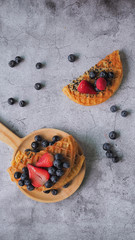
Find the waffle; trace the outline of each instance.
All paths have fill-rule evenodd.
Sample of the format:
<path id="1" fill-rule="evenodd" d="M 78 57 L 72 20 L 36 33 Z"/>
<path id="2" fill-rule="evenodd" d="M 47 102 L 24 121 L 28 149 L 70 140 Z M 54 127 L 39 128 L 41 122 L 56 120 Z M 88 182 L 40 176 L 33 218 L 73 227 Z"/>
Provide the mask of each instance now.
<path id="1" fill-rule="evenodd" d="M 87 106 L 100 104 L 110 98 L 116 91 L 119 87 L 121 83 L 123 75 L 122 63 L 121 62 L 119 52 L 117 49 L 116 51 L 115 51 L 100 61 L 93 67 L 92 67 L 82 75 L 71 83 L 64 87 L 63 89 L 63 93 L 73 101 L 79 104 Z M 111 82 L 111 85 L 107 86 L 105 91 L 97 92 L 97 94 L 85 94 L 78 92 L 77 88 L 82 80 L 85 80 L 89 82 L 93 85 L 94 85 L 95 79 L 91 79 L 89 75 L 90 70 L 91 71 L 93 70 L 97 73 L 97 77 L 95 78 L 98 78 L 100 74 L 100 72 L 104 71 L 108 72 L 112 72 L 114 73 L 114 77 Z"/>
<path id="2" fill-rule="evenodd" d="M 65 171 L 64 174 L 56 184 L 54 184 L 52 188 L 56 189 L 61 187 L 62 186 L 65 179 L 69 174 L 74 165 L 74 163 L 76 156 L 78 153 L 78 146 L 76 142 L 72 136 L 67 136 L 69 137 L 64 138 L 53 145 L 52 146 L 48 146 L 45 150 L 41 151 L 38 153 L 31 153 L 30 151 L 29 155 L 25 153 L 23 153 L 19 151 L 18 152 L 16 156 L 13 160 L 11 164 L 11 167 L 8 168 L 8 171 L 10 175 L 11 180 L 17 183 L 18 183 L 18 180 L 14 178 L 14 174 L 17 170 L 18 171 L 22 172 L 22 168 L 26 166 L 27 166 L 28 163 L 35 165 L 35 164 L 38 160 L 44 153 L 48 152 L 53 154 L 60 153 L 63 155 L 64 159 L 68 161 L 70 164 L 70 168 L 63 170 Z M 49 190 L 49 188 L 46 188 L 43 186 L 35 189 L 38 191 L 42 191 Z M 21 188 L 26 189 L 26 185 Z"/>

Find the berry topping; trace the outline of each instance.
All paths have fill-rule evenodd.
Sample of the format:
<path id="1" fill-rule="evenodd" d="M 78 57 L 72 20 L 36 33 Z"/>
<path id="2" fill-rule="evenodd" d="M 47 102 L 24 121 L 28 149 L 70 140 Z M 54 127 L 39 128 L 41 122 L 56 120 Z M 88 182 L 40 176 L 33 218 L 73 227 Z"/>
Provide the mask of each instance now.
<path id="1" fill-rule="evenodd" d="M 54 158 L 55 160 L 59 160 L 62 161 L 63 159 L 63 155 L 61 154 L 55 154 Z"/>
<path id="2" fill-rule="evenodd" d="M 41 69 L 42 67 L 42 63 L 38 62 L 37 64 L 36 62 L 36 67 L 37 69 Z"/>
<path id="3" fill-rule="evenodd" d="M 27 188 L 28 191 L 32 191 L 36 188 L 31 184 L 30 183 L 27 187 Z"/>
<path id="4" fill-rule="evenodd" d="M 56 161 L 55 159 L 53 163 L 54 167 L 59 168 L 61 165 L 61 161 L 58 159 L 56 159 Z"/>
<path id="5" fill-rule="evenodd" d="M 116 157 L 113 157 L 112 160 L 115 164 L 116 163 L 120 160 L 119 159 L 116 155 Z"/>
<path id="6" fill-rule="evenodd" d="M 112 72 L 108 72 L 108 78 L 112 78 L 110 79 L 114 78 L 114 73 Z"/>
<path id="7" fill-rule="evenodd" d="M 97 89 L 98 89 L 102 91 L 103 89 L 104 91 L 107 85 L 107 81 L 103 78 L 98 78 L 96 82 L 96 85 Z"/>
<path id="8" fill-rule="evenodd" d="M 55 175 L 56 171 L 56 168 L 53 166 L 48 168 L 48 173 L 51 175 Z"/>
<path id="9" fill-rule="evenodd" d="M 24 184 L 28 186 L 29 185 L 31 184 L 31 180 L 29 179 L 25 179 L 24 182 Z"/>
<path id="10" fill-rule="evenodd" d="M 112 112 L 116 112 L 118 109 L 116 105 L 114 105 L 110 107 L 110 111 Z"/>
<path id="11" fill-rule="evenodd" d="M 16 62 L 13 60 L 12 59 L 9 63 L 8 62 L 9 66 L 13 68 L 14 66 L 15 68 Z"/>
<path id="12" fill-rule="evenodd" d="M 20 56 L 16 56 L 15 59 L 15 61 L 18 65 L 22 60 L 22 58 Z"/>
<path id="13" fill-rule="evenodd" d="M 117 136 L 115 131 L 111 131 L 109 134 L 109 138 L 113 140 L 116 139 Z"/>
<path id="14" fill-rule="evenodd" d="M 13 105 L 15 103 L 15 99 L 13 98 L 9 98 L 8 100 L 8 104 L 11 105 Z"/>
<path id="15" fill-rule="evenodd" d="M 19 103 L 20 108 L 21 107 L 24 107 L 26 104 L 27 103 L 23 100 L 22 99 Z"/>
<path id="16" fill-rule="evenodd" d="M 24 187 L 24 181 L 23 180 L 19 180 L 18 183 L 18 185 L 22 187 L 23 185 Z"/>
<path id="17" fill-rule="evenodd" d="M 36 140 L 34 141 L 41 142 L 42 141 L 42 137 L 40 135 L 36 135 L 34 139 Z"/>
<path id="18" fill-rule="evenodd" d="M 28 173 L 26 174 L 27 173 L 22 173 L 21 176 L 21 180 L 25 181 L 23 180 L 28 179 Z"/>
<path id="19" fill-rule="evenodd" d="M 34 150 L 38 148 L 39 145 L 38 142 L 32 142 L 31 146 Z"/>
<path id="20" fill-rule="evenodd" d="M 58 180 L 59 179 L 58 176 L 51 176 L 50 179 L 53 183 L 56 183 Z"/>
<path id="21" fill-rule="evenodd" d="M 128 113 L 126 110 L 123 110 L 121 113 L 122 118 L 123 117 L 127 117 Z"/>
<path id="22" fill-rule="evenodd" d="M 62 187 L 65 188 L 69 188 L 67 187 L 71 184 L 69 183 L 66 184 Z"/>
<path id="23" fill-rule="evenodd" d="M 22 172 L 27 174 L 28 176 L 28 168 L 27 167 L 23 167 L 22 170 Z"/>
<path id="24" fill-rule="evenodd" d="M 56 189 L 54 189 L 50 192 L 54 195 L 57 195 L 58 194 L 58 190 Z"/>
<path id="25" fill-rule="evenodd" d="M 41 83 L 36 83 L 34 86 L 36 90 L 40 90 L 42 87 Z"/>
<path id="26" fill-rule="evenodd" d="M 45 153 L 38 161 L 36 164 L 37 167 L 52 167 L 53 165 L 54 158 L 52 154 L 50 153 Z"/>
<path id="27" fill-rule="evenodd" d="M 49 142 L 49 146 L 51 146 L 56 142 L 51 141 L 53 142 Z"/>
<path id="28" fill-rule="evenodd" d="M 106 157 L 109 158 L 113 158 L 113 154 L 112 151 L 107 151 L 106 153 Z"/>
<path id="29" fill-rule="evenodd" d="M 59 141 L 60 139 L 60 137 L 58 136 L 53 136 L 52 141 L 55 142 Z"/>
<path id="30" fill-rule="evenodd" d="M 68 57 L 68 61 L 73 62 L 77 59 L 76 58 L 74 54 L 70 54 Z"/>
<path id="31" fill-rule="evenodd" d="M 91 71 L 89 74 L 90 78 L 93 79 L 97 76 L 96 75 L 95 71 Z"/>
<path id="32" fill-rule="evenodd" d="M 46 189 L 47 188 L 51 188 L 53 185 L 52 181 L 50 180 L 48 180 L 45 184 Z"/>
<path id="33" fill-rule="evenodd" d="M 17 179 L 19 179 L 21 176 L 21 172 L 15 172 L 14 174 L 14 178 Z"/>
<path id="34" fill-rule="evenodd" d="M 67 162 L 64 162 L 63 164 L 63 168 L 69 168 L 70 166 L 71 165 Z"/>
<path id="35" fill-rule="evenodd" d="M 61 177 L 64 173 L 62 169 L 58 169 L 56 172 L 56 175 L 59 177 Z"/>
<path id="36" fill-rule="evenodd" d="M 97 93 L 94 89 L 92 85 L 87 81 L 86 80 L 82 80 L 79 85 L 77 89 L 80 93 L 89 94 L 97 94 Z"/>
<path id="37" fill-rule="evenodd" d="M 47 191 L 43 191 L 44 193 L 49 194 L 50 192 L 50 190 L 45 190 Z"/>
<path id="38" fill-rule="evenodd" d="M 41 143 L 42 147 L 46 148 L 44 147 L 46 147 L 50 144 L 49 143 L 48 141 L 44 139 L 44 141 L 43 139 Z"/>
<path id="39" fill-rule="evenodd" d="M 103 70 L 100 74 L 100 77 L 103 78 L 107 78 L 107 73 L 104 71 Z"/>
<path id="40" fill-rule="evenodd" d="M 111 149 L 111 145 L 108 143 L 104 143 L 103 146 L 103 150 L 107 151 Z"/>
<path id="41" fill-rule="evenodd" d="M 29 164 L 27 165 L 29 172 L 29 179 L 30 179 L 32 184 L 34 187 L 38 187 L 42 186 L 49 180 L 50 176 L 47 170 L 40 168 L 35 167 Z"/>

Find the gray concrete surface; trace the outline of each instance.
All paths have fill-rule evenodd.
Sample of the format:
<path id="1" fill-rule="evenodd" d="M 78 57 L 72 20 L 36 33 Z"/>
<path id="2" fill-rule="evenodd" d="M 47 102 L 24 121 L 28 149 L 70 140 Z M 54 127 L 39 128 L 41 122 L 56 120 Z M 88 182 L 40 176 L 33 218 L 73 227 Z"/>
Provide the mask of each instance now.
<path id="1" fill-rule="evenodd" d="M 79 0 L 75 1 L 67 0 L 56 1 L 52 0 L 30 0 L 26 1 L 18 0 L 0 0 L 0 120 L 17 134 L 22 137 L 34 130 L 44 127 L 51 127 L 61 129 L 70 133 L 80 142 L 86 156 L 87 170 L 85 179 L 79 190 L 68 199 L 58 203 L 46 204 L 35 202 L 23 195 L 18 189 L 15 184 L 11 183 L 6 169 L 9 167 L 13 152 L 11 148 L 0 142 L 0 219 L 0 240 L 49 240 L 70 240 L 135 240 L 135 151 L 134 147 L 135 135 L 135 118 L 134 114 L 135 98 L 135 62 L 134 58 L 135 52 L 135 2 L 131 0 L 109 0 Z M 71 102 L 61 91 L 63 86 L 86 70 L 115 49 L 120 49 L 124 70 L 124 78 L 120 88 L 115 95 L 103 104 L 92 107 L 84 107 Z M 101 145 L 108 140 L 108 133 L 114 129 L 120 133 L 119 138 L 113 142 L 114 148 L 122 158 L 119 163 L 114 164 L 106 158 Z M 20 108 L 17 103 L 13 106 L 8 105 L 6 100 L 10 97 L 14 97 L 19 100 L 23 99 L 28 101 L 28 105 L 24 108 Z M 17 55 L 24 56 L 24 60 L 20 65 L 13 69 L 8 66 L 8 61 Z M 78 54 L 79 58 L 75 63 L 67 62 L 67 56 L 71 53 Z M 42 70 L 35 70 L 35 64 L 38 60 L 47 63 Z M 45 87 L 40 91 L 36 91 L 33 87 L 35 83 L 41 81 Z M 109 109 L 112 104 L 117 104 L 120 109 L 116 114 L 111 113 Z M 130 115 L 125 119 L 121 117 L 120 112 L 123 108 L 130 111 Z"/>

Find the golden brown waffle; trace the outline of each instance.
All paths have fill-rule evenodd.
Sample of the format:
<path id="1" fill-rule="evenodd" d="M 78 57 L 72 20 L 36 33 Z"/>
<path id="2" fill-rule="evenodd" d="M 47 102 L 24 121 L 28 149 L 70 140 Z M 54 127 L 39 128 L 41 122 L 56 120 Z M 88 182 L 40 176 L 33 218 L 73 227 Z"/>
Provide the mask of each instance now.
<path id="1" fill-rule="evenodd" d="M 79 104 L 87 106 L 100 104 L 101 103 L 105 101 L 113 95 L 119 87 L 121 83 L 123 75 L 122 63 L 121 62 L 120 57 L 118 49 L 117 51 L 115 51 L 100 61 L 93 67 L 92 67 L 82 75 L 71 83 L 64 87 L 63 89 L 63 93 L 73 101 Z M 89 75 L 90 70 L 91 71 L 94 70 L 97 74 L 97 78 L 100 74 L 100 72 L 104 71 L 108 72 L 112 72 L 114 73 L 114 77 L 112 80 L 112 84 L 106 87 L 106 90 L 99 92 L 96 93 L 98 94 L 85 94 L 78 92 L 77 88 L 82 80 L 86 80 L 92 84 L 93 85 L 95 81 L 96 80 L 91 79 Z"/>
<path id="2" fill-rule="evenodd" d="M 76 156 L 78 153 L 78 147 L 76 142 L 72 136 L 67 136 L 69 137 L 64 138 L 60 141 L 56 142 L 54 145 L 50 146 L 48 146 L 45 150 L 41 151 L 38 153 L 31 153 L 31 151 L 29 155 L 25 154 L 27 153 L 22 153 L 19 151 L 16 156 L 13 160 L 9 169 L 8 167 L 8 171 L 10 175 L 12 181 L 18 182 L 19 181 L 14 178 L 14 174 L 17 170 L 18 171 L 22 172 L 22 168 L 26 166 L 29 163 L 34 165 L 38 160 L 45 152 L 49 152 L 53 154 L 60 153 L 63 155 L 64 159 L 68 161 L 70 164 L 70 168 L 66 169 L 65 170 L 64 174 L 56 184 L 54 184 L 52 188 L 56 189 L 61 187 L 63 184 L 64 179 L 67 177 L 70 172 L 72 167 L 73 167 Z M 35 189 L 38 191 L 44 191 L 48 189 L 43 186 Z M 21 187 L 25 189 L 26 189 L 26 186 Z"/>

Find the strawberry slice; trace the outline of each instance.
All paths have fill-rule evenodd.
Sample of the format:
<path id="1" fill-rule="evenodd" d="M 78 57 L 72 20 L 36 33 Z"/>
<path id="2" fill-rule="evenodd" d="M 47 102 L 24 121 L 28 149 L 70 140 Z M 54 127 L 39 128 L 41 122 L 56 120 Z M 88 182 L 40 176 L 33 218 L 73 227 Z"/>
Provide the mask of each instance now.
<path id="1" fill-rule="evenodd" d="M 29 177 L 33 186 L 35 187 L 39 187 L 42 186 L 49 180 L 50 176 L 50 175 L 47 170 L 46 170 L 39 168 L 33 166 L 29 164 L 27 164 L 28 169 L 29 173 Z"/>
<path id="2" fill-rule="evenodd" d="M 96 82 L 96 85 L 97 89 L 102 90 L 100 91 L 105 90 L 106 86 L 107 86 L 107 82 L 106 79 L 102 78 L 98 78 Z"/>
<path id="3" fill-rule="evenodd" d="M 53 166 L 54 156 L 50 153 L 45 153 L 38 161 L 36 164 L 37 167 L 49 167 Z"/>
<path id="4" fill-rule="evenodd" d="M 92 85 L 87 81 L 86 80 L 82 80 L 79 85 L 77 90 L 81 93 L 90 94 L 97 94 L 97 93 L 94 89 Z"/>

